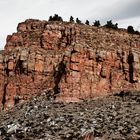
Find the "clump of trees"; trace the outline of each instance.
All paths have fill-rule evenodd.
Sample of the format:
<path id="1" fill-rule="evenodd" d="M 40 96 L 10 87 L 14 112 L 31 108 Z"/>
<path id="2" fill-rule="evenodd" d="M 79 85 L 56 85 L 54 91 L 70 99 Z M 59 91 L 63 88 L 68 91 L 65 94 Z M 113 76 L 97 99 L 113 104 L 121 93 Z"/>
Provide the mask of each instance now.
<path id="1" fill-rule="evenodd" d="M 94 26 L 99 27 L 101 25 L 99 20 L 95 20 L 95 22 L 93 24 Z"/>
<path id="2" fill-rule="evenodd" d="M 111 21 L 113 20 L 111 20 L 107 21 L 107 22 L 104 26 L 104 27 L 113 29 L 117 30 L 118 28 L 118 23 L 115 23 L 115 24 Z M 54 14 L 54 16 L 50 16 L 48 20 L 49 21 L 58 21 L 63 22 L 63 21 L 62 17 L 57 14 Z M 135 31 L 133 27 L 134 26 L 128 26 L 127 28 L 127 32 L 131 34 L 135 34 L 140 35 L 140 32 L 139 31 Z M 70 16 L 69 22 L 71 23 L 84 24 L 82 22 L 78 17 L 74 20 L 73 16 Z M 93 22 L 93 26 L 100 27 L 101 25 L 99 20 L 95 20 L 95 22 Z M 90 25 L 90 24 L 89 20 L 86 20 L 85 23 L 86 25 Z"/>
<path id="3" fill-rule="evenodd" d="M 133 34 L 135 33 L 133 26 L 128 26 L 127 28 L 127 32 Z"/>
<path id="4" fill-rule="evenodd" d="M 76 20 L 74 20 L 73 16 L 70 16 L 69 22 L 74 23 L 75 22 L 79 24 L 83 23 L 81 22 L 82 21 L 78 19 L 80 18 L 76 18 Z"/>
<path id="5" fill-rule="evenodd" d="M 61 21 L 62 22 L 63 21 L 62 17 L 57 14 L 53 15 L 55 16 L 50 16 L 48 21 Z"/>
<path id="6" fill-rule="evenodd" d="M 113 25 L 112 20 L 106 22 L 108 23 L 106 24 L 105 27 L 114 29 L 118 29 L 118 23 L 114 24 Z"/>
<path id="7" fill-rule="evenodd" d="M 75 21 L 74 19 L 71 15 L 69 21 L 69 22 L 73 23 L 76 22 L 77 24 L 81 24 L 82 23 L 80 19 L 79 21 L 79 17 L 78 19 L 77 17 Z"/>
<path id="8" fill-rule="evenodd" d="M 139 31 L 135 31 L 133 27 L 134 26 L 128 26 L 127 28 L 127 32 L 131 34 L 135 34 L 140 35 L 140 32 Z"/>

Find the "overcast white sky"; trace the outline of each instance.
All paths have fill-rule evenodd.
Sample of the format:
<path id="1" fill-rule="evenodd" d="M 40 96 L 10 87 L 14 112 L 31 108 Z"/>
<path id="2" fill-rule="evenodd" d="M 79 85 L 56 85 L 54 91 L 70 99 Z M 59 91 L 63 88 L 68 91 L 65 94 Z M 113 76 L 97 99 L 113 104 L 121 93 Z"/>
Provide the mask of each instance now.
<path id="1" fill-rule="evenodd" d="M 42 20 L 47 20 L 50 15 L 59 14 L 64 20 L 68 20 L 71 15 L 76 18 L 77 16 L 80 20 L 85 21 L 87 18 L 91 23 L 96 20 L 100 20 L 102 24 L 106 23 L 107 20 L 111 20 L 115 23 L 116 21 L 119 25 L 119 27 L 123 27 L 125 28 L 129 25 L 133 25 L 136 30 L 140 30 L 140 0 L 0 0 L 0 20 L 1 18 L 0 25 L 0 49 L 3 49 L 5 44 L 6 36 L 9 34 L 13 34 L 11 33 L 16 32 L 16 28 L 19 22 L 21 22 L 29 18 L 41 19 Z"/>

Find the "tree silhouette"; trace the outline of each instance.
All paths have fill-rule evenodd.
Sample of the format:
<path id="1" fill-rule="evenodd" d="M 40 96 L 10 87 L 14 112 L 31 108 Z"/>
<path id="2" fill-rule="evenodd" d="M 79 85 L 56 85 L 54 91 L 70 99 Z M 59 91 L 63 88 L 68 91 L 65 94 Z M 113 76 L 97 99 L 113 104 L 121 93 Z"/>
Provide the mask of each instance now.
<path id="1" fill-rule="evenodd" d="M 53 17 L 51 16 L 50 16 L 48 21 L 63 21 L 62 17 L 61 17 L 57 14 L 56 13 Z"/>
<path id="2" fill-rule="evenodd" d="M 77 17 L 76 19 L 76 23 L 81 24 L 81 19 L 80 21 Z"/>
<path id="3" fill-rule="evenodd" d="M 50 16 L 48 21 L 53 21 L 53 20 L 52 16 Z"/>
<path id="4" fill-rule="evenodd" d="M 94 25 L 94 26 L 99 27 L 100 25 L 100 21 L 99 20 L 95 20 Z"/>
<path id="5" fill-rule="evenodd" d="M 127 32 L 133 34 L 135 33 L 133 26 L 128 26 L 127 28 Z"/>
<path id="6" fill-rule="evenodd" d="M 87 25 L 89 25 L 89 21 L 87 19 L 85 23 Z"/>
<path id="7" fill-rule="evenodd" d="M 74 21 L 74 19 L 71 15 L 70 18 L 69 22 L 73 23 Z"/>
<path id="8" fill-rule="evenodd" d="M 139 31 L 135 31 L 135 34 L 140 35 L 140 32 Z"/>
<path id="9" fill-rule="evenodd" d="M 114 29 L 118 29 L 118 23 L 114 24 L 113 25 L 112 20 L 106 22 L 108 23 L 106 24 L 105 27 Z"/>

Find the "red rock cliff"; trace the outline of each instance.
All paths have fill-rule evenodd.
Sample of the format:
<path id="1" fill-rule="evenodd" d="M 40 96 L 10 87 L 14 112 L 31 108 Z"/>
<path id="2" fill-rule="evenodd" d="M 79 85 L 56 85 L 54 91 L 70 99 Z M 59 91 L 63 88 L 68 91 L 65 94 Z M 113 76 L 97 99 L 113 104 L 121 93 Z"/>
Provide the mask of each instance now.
<path id="1" fill-rule="evenodd" d="M 107 29 L 102 27 L 100 28 L 84 25 L 79 25 L 72 23 L 51 22 L 35 20 L 26 20 L 26 21 L 18 25 L 17 32 L 7 37 L 7 42 L 4 51 L 0 52 L 0 106 L 5 108 L 13 106 L 16 104 L 17 98 L 21 101 L 29 98 L 33 95 L 36 95 L 45 89 L 53 89 L 57 95 L 55 100 L 62 101 L 75 101 L 96 96 L 105 95 L 127 90 L 140 90 L 140 36 L 127 34 L 125 31 L 118 30 L 118 31 Z"/>

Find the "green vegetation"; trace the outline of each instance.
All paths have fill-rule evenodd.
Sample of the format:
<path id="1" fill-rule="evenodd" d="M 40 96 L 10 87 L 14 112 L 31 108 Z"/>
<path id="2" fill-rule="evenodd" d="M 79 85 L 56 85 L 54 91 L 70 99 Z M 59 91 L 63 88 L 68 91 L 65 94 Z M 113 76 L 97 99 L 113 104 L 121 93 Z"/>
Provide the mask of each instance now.
<path id="1" fill-rule="evenodd" d="M 76 19 L 76 23 L 81 24 L 81 19 L 80 21 L 77 17 Z"/>
<path id="2" fill-rule="evenodd" d="M 111 20 L 107 21 L 107 22 L 104 26 L 104 27 L 116 30 L 118 29 L 118 23 L 115 23 L 115 24 L 111 21 L 113 20 Z M 48 20 L 49 21 L 58 21 L 63 22 L 63 21 L 62 17 L 57 14 L 54 14 L 54 16 L 50 16 Z M 135 34 L 140 35 L 140 32 L 139 31 L 135 31 L 133 27 L 134 26 L 128 26 L 127 28 L 127 32 L 131 34 Z M 72 23 L 83 24 L 81 20 L 79 20 L 78 16 L 75 21 L 73 16 L 70 16 L 69 21 L 68 22 Z M 99 20 L 95 20 L 93 23 L 93 26 L 100 27 L 101 25 Z M 90 24 L 89 20 L 86 20 L 85 23 L 85 25 L 90 25 Z"/>
<path id="3" fill-rule="evenodd" d="M 133 27 L 134 26 L 128 26 L 127 28 L 127 32 L 131 34 L 135 34 L 140 35 L 140 32 L 139 31 L 135 31 Z"/>
<path id="4" fill-rule="evenodd" d="M 70 18 L 69 22 L 73 23 L 74 21 L 74 19 L 71 15 Z"/>
<path id="5" fill-rule="evenodd" d="M 85 23 L 87 25 L 89 25 L 89 21 L 87 19 Z"/>
<path id="6" fill-rule="evenodd" d="M 93 25 L 97 27 L 101 26 L 100 25 L 100 21 L 99 20 L 95 20 L 94 24 Z"/>
<path id="7" fill-rule="evenodd" d="M 62 22 L 63 21 L 62 17 L 58 16 L 60 15 L 55 14 L 52 18 L 52 16 L 50 16 L 48 21 L 61 21 Z"/>
<path id="8" fill-rule="evenodd" d="M 128 26 L 127 28 L 127 32 L 133 34 L 135 33 L 133 26 Z"/>
<path id="9" fill-rule="evenodd" d="M 106 24 L 105 27 L 114 29 L 118 29 L 118 23 L 114 24 L 113 25 L 112 20 L 106 22 L 108 23 Z"/>

